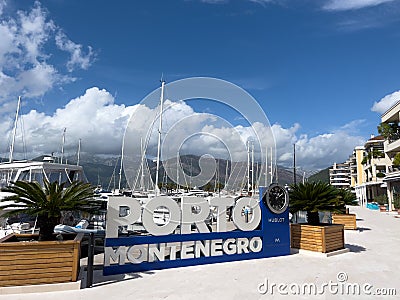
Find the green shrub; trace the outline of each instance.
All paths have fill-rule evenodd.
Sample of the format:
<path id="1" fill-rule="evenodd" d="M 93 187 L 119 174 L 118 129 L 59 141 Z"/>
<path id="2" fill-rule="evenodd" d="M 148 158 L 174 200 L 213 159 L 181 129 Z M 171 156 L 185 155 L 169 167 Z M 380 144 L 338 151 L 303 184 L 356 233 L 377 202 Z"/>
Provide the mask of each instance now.
<path id="1" fill-rule="evenodd" d="M 394 195 L 393 204 L 395 208 L 396 209 L 400 209 L 400 195 Z"/>
<path id="2" fill-rule="evenodd" d="M 380 205 L 384 205 L 388 203 L 388 199 L 386 194 L 382 194 L 384 195 L 379 195 L 374 198 L 374 201 L 378 203 Z"/>
<path id="3" fill-rule="evenodd" d="M 400 153 L 396 153 L 396 155 L 394 156 L 393 163 L 392 161 L 393 166 L 400 166 Z"/>

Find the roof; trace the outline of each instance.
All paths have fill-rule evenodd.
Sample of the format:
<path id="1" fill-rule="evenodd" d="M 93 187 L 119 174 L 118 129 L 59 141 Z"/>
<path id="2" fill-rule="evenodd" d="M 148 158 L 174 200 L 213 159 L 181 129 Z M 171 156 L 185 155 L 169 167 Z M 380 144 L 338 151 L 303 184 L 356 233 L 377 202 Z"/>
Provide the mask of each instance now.
<path id="1" fill-rule="evenodd" d="M 368 141 L 382 140 L 386 140 L 385 139 L 382 135 L 378 135 L 378 136 L 371 137 Z"/>

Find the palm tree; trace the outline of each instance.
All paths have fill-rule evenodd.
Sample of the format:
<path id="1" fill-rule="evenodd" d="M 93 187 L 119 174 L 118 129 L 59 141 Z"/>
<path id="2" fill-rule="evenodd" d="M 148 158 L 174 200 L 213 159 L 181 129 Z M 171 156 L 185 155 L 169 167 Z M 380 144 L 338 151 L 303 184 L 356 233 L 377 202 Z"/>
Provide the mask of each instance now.
<path id="1" fill-rule="evenodd" d="M 48 180 L 44 180 L 44 188 L 37 182 L 32 182 L 18 181 L 2 190 L 13 194 L 0 201 L 13 201 L 16 203 L 6 205 L 1 208 L 6 209 L 13 209 L 5 214 L 8 216 L 24 213 L 33 216 L 37 216 L 37 223 L 39 227 L 39 240 L 54 240 L 53 230 L 55 226 L 59 224 L 63 213 L 67 211 L 73 211 L 94 212 L 100 208 L 100 204 L 94 200 L 94 190 L 90 184 L 77 181 L 72 182 L 69 186 L 65 187 L 67 183 L 65 182 L 60 184 L 56 181 L 51 184 Z"/>
<path id="2" fill-rule="evenodd" d="M 349 189 L 347 189 L 339 188 L 338 190 L 337 188 L 338 197 L 337 202 L 338 200 L 337 207 L 338 205 L 341 209 L 341 213 L 345 213 L 346 211 L 346 205 L 350 205 L 354 206 L 358 205 L 358 203 L 356 195 Z"/>
<path id="3" fill-rule="evenodd" d="M 338 190 L 333 186 L 327 183 L 321 182 L 306 182 L 293 185 L 292 184 L 289 192 L 290 206 L 290 212 L 295 213 L 299 211 L 307 211 L 307 223 L 311 225 L 318 225 L 320 222 L 318 212 L 320 211 L 341 212 L 341 205 L 338 196 Z"/>

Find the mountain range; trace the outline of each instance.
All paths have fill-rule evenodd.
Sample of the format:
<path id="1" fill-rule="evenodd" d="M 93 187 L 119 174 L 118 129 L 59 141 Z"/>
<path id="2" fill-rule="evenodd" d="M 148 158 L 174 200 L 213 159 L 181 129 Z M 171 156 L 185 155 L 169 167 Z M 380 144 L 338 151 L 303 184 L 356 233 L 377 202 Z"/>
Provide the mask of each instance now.
<path id="1" fill-rule="evenodd" d="M 106 189 L 112 189 L 118 186 L 120 163 L 119 157 L 99 157 L 92 156 L 88 157 L 83 157 L 80 164 L 84 169 L 86 175 L 90 183 L 94 185 L 100 185 Z M 200 157 L 193 155 L 185 155 L 180 157 L 180 161 L 183 171 L 187 174 L 197 175 L 200 171 L 199 162 Z M 293 171 L 278 165 L 278 183 L 282 185 L 288 184 L 292 184 L 294 179 Z M 216 159 L 218 178 L 219 183 L 223 184 L 225 181 L 225 173 L 227 161 L 223 159 Z M 147 160 L 147 161 L 153 180 L 155 179 L 156 165 L 152 160 Z M 161 164 L 159 173 L 161 178 L 163 178 L 164 170 L 163 165 Z M 126 181 L 125 176 L 122 176 L 121 184 L 122 188 L 126 186 Z M 296 181 L 299 182 L 303 180 L 301 175 L 297 174 Z M 167 183 L 172 183 L 168 178 Z M 210 181 L 214 182 L 215 178 Z"/>
<path id="2" fill-rule="evenodd" d="M 80 164 L 83 168 L 88 181 L 95 186 L 100 186 L 104 189 L 110 190 L 118 187 L 119 182 L 120 162 L 120 157 L 112 156 L 82 155 L 80 159 Z M 200 157 L 193 155 L 185 155 L 180 157 L 181 166 L 186 174 L 198 175 L 200 171 L 199 162 Z M 282 185 L 291 184 L 294 182 L 293 170 L 278 165 L 278 183 Z M 216 159 L 216 163 L 218 167 L 218 180 L 221 185 L 225 182 L 225 173 L 227 161 L 223 159 Z M 320 181 L 329 182 L 329 167 L 313 175 L 308 178 L 304 178 L 310 181 Z M 154 182 L 156 168 L 156 164 L 151 160 L 146 160 Z M 72 157 L 66 157 L 64 161 L 68 162 L 70 164 L 76 164 L 76 157 L 70 156 Z M 126 179 L 122 171 L 121 182 L 121 187 L 127 187 Z M 298 183 L 304 180 L 303 178 L 298 172 L 296 175 L 296 182 Z M 159 173 L 161 178 L 163 178 L 164 170 L 163 165 L 161 164 Z M 42 161 L 44 156 L 40 156 L 32 159 L 38 161 Z M 169 179 L 165 183 L 172 183 Z M 1 159 L 1 161 L 6 161 L 6 159 Z M 214 185 L 215 178 L 212 181 Z"/>

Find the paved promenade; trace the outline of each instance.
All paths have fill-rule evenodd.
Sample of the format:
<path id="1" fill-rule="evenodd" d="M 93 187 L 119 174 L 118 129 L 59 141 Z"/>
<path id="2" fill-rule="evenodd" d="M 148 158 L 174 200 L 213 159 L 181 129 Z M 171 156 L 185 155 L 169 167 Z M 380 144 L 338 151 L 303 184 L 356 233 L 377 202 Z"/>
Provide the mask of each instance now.
<path id="1" fill-rule="evenodd" d="M 308 253 L 294 254 L 288 256 L 255 260 L 207 265 L 114 276 L 103 277 L 100 270 L 95 270 L 94 287 L 75 291 L 51 292 L 38 294 L 10 295 L 0 296 L 0 300 L 29 299 L 45 300 L 80 299 L 233 299 L 361 299 L 400 299 L 400 219 L 392 213 L 383 213 L 359 207 L 352 207 L 349 212 L 357 213 L 357 231 L 345 230 L 346 246 L 351 252 L 329 257 L 317 256 Z M 309 296 L 307 288 L 311 285 L 315 286 L 322 295 Z M 377 293 L 392 293 L 395 288 L 398 296 L 383 296 L 377 297 Z M 352 293 L 360 287 L 360 295 L 355 297 Z M 306 294 L 294 295 L 305 287 Z M 277 289 L 281 283 L 281 292 Z"/>

